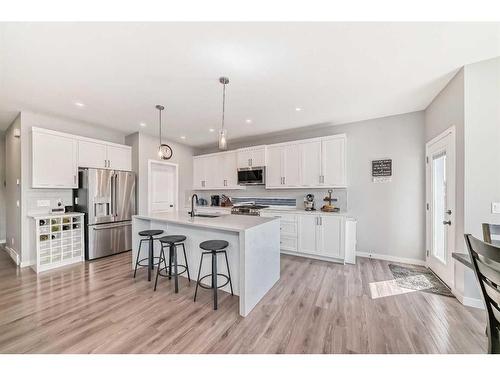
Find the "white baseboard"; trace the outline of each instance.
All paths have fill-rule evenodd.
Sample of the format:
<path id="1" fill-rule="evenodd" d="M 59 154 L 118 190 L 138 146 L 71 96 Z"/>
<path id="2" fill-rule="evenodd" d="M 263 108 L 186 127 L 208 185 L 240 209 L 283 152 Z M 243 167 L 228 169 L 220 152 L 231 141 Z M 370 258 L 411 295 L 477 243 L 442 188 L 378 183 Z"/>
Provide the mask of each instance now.
<path id="1" fill-rule="evenodd" d="M 483 301 L 480 299 L 465 297 L 458 292 L 457 290 L 453 290 L 453 293 L 459 302 L 460 302 L 465 306 L 467 306 L 484 310 L 485 308 Z"/>
<path id="2" fill-rule="evenodd" d="M 10 256 L 15 263 L 15 264 L 19 266 L 20 262 L 20 258 L 16 251 L 13 249 L 7 246 L 5 246 L 5 250 Z"/>
<path id="3" fill-rule="evenodd" d="M 395 262 L 400 263 L 425 266 L 426 264 L 427 263 L 423 260 L 410 258 L 398 257 L 391 256 L 389 255 L 372 253 L 362 252 L 357 251 L 356 256 L 375 259 Z"/>

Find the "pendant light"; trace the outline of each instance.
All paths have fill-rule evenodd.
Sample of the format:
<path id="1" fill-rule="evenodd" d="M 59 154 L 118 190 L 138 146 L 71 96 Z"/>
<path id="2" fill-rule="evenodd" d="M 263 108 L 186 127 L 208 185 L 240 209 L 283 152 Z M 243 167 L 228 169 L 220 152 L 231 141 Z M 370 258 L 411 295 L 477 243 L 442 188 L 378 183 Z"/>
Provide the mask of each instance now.
<path id="1" fill-rule="evenodd" d="M 226 84 L 228 84 L 230 80 L 226 77 L 221 77 L 220 76 L 219 81 L 223 86 L 223 90 L 222 121 L 221 128 L 219 132 L 218 143 L 218 148 L 221 150 L 226 150 L 227 148 L 227 131 L 224 127 L 225 111 L 225 98 Z"/>
<path id="2" fill-rule="evenodd" d="M 159 104 L 154 107 L 159 111 L 159 143 L 158 154 L 161 160 L 168 160 L 172 157 L 173 153 L 171 147 L 166 144 L 163 144 L 162 141 L 161 130 L 162 132 L 162 121 L 161 114 L 165 107 Z"/>

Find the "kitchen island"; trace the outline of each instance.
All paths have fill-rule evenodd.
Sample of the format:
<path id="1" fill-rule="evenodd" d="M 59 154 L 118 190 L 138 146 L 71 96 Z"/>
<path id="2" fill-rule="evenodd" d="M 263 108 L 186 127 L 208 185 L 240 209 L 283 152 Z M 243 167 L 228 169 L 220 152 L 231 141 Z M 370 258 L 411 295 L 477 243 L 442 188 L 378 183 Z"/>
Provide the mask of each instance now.
<path id="1" fill-rule="evenodd" d="M 160 229 L 164 231 L 164 235 L 183 235 L 187 237 L 185 244 L 188 263 L 192 277 L 193 293 L 202 252 L 198 245 L 203 241 L 216 239 L 228 241 L 229 245 L 227 252 L 234 293 L 239 299 L 239 314 L 246 317 L 249 313 L 278 280 L 280 276 L 280 219 L 255 216 L 233 215 L 223 215 L 216 217 L 192 217 L 186 212 L 178 212 L 156 213 L 148 215 L 136 215 L 132 217 L 133 253 L 132 262 L 134 268 L 140 239 L 139 232 L 148 229 Z M 211 272 L 211 263 L 206 257 L 201 273 L 201 277 Z M 227 273 L 224 260 L 221 256 L 218 260 L 218 266 L 222 273 Z M 141 250 L 141 258 L 147 258 L 147 243 L 144 243 Z M 154 257 L 159 255 L 160 245 L 155 241 Z M 183 257 L 179 255 L 179 264 L 183 264 Z M 220 290 L 229 291 L 229 284 Z M 169 283 L 162 279 L 159 284 Z M 172 286 L 159 285 L 159 288 Z M 185 273 L 181 276 L 187 277 Z"/>

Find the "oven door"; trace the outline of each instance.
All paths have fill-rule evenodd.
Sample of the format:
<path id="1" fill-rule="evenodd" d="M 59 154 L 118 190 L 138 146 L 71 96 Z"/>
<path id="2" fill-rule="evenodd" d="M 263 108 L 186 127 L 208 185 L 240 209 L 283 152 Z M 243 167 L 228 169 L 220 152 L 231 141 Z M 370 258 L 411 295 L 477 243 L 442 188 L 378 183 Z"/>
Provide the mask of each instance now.
<path id="1" fill-rule="evenodd" d="M 265 177 L 264 168 L 242 168 L 238 170 L 238 185 L 265 185 Z"/>

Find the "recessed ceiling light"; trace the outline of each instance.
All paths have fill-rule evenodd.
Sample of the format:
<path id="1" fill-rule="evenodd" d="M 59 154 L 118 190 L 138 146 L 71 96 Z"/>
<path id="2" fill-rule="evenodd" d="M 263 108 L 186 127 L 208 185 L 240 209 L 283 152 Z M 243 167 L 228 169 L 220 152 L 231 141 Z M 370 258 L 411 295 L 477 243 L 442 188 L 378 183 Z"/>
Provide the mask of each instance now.
<path id="1" fill-rule="evenodd" d="M 146 127 L 147 126 L 146 123 L 142 122 L 139 124 L 141 127 Z"/>
<path id="2" fill-rule="evenodd" d="M 77 101 L 75 103 L 74 101 L 74 105 L 81 108 L 86 106 L 85 105 L 85 104 L 81 102 Z"/>
<path id="3" fill-rule="evenodd" d="M 303 109 L 299 107 L 296 107 L 295 110 L 299 112 L 300 111 Z"/>
<path id="4" fill-rule="evenodd" d="M 249 124 L 253 122 L 252 121 L 251 119 L 246 119 L 245 122 Z"/>
<path id="5" fill-rule="evenodd" d="M 210 132 L 214 132 L 216 130 L 212 128 L 209 129 Z"/>
<path id="6" fill-rule="evenodd" d="M 184 140 L 186 139 L 186 136 L 181 136 L 180 138 Z"/>

